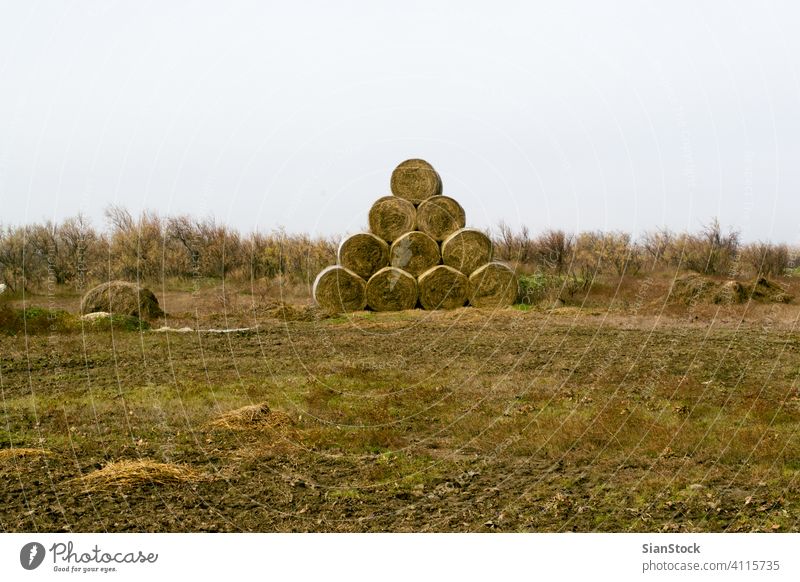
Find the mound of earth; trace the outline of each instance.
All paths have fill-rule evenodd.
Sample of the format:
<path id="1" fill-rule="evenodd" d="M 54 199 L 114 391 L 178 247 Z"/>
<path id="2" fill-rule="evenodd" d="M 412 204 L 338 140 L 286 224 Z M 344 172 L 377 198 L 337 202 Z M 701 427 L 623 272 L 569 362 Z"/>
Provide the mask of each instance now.
<path id="1" fill-rule="evenodd" d="M 729 305 L 734 304 L 744 304 L 751 300 L 763 303 L 788 303 L 792 301 L 792 296 L 787 293 L 785 289 L 778 284 L 763 277 L 756 278 L 755 280 L 742 282 L 734 280 L 720 282 L 695 273 L 691 273 L 677 278 L 673 283 L 668 295 L 670 302 L 687 304 L 698 303 L 705 303 Z"/>

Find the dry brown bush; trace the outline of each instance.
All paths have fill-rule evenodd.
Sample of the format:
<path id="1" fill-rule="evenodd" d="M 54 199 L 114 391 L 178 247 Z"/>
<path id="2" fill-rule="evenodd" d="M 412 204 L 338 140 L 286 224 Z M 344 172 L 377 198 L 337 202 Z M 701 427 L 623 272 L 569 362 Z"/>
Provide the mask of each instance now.
<path id="1" fill-rule="evenodd" d="M 749 268 L 753 275 L 760 276 L 771 277 L 784 275 L 791 263 L 791 255 L 789 247 L 784 244 L 774 244 L 762 242 L 748 244 L 741 249 L 741 264 L 745 267 Z"/>
<path id="2" fill-rule="evenodd" d="M 163 217 L 151 211 L 134 216 L 124 208 L 112 206 L 106 210 L 107 227 L 100 231 L 81 215 L 57 223 L 45 222 L 23 226 L 0 226 L 0 282 L 7 284 L 11 295 L 23 288 L 39 291 L 50 285 L 66 285 L 83 292 L 94 285 L 116 279 L 140 282 L 157 289 L 162 285 L 192 281 L 199 287 L 206 279 L 214 281 L 222 279 L 249 284 L 253 292 L 284 300 L 287 296 L 308 299 L 314 278 L 325 267 L 335 263 L 339 239 L 335 237 L 316 237 L 277 230 L 267 233 L 244 233 L 216 223 L 213 218 L 195 218 L 183 215 Z M 732 277 L 781 276 L 797 264 L 798 252 L 780 244 L 761 242 L 741 246 L 737 231 L 724 231 L 715 219 L 696 233 L 677 233 L 664 229 L 646 233 L 636 240 L 629 233 L 592 231 L 574 234 L 561 230 L 547 230 L 535 235 L 526 227 L 515 230 L 501 223 L 492 239 L 495 257 L 512 265 L 520 273 L 547 273 L 576 277 L 589 285 L 600 274 L 620 276 L 659 270 L 691 270 L 702 274 Z"/>

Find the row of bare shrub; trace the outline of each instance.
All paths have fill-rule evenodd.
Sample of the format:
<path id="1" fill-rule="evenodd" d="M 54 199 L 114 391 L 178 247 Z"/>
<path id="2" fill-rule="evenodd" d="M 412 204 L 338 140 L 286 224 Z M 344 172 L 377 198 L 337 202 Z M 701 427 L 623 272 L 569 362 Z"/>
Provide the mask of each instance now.
<path id="1" fill-rule="evenodd" d="M 338 241 L 331 238 L 313 238 L 305 234 L 293 235 L 281 231 L 243 234 L 210 218 L 198 219 L 186 216 L 162 217 L 152 212 L 145 212 L 137 217 L 119 206 L 106 210 L 107 230 L 97 230 L 82 215 L 56 224 L 51 222 L 17 227 L 0 227 L 0 278 L 13 292 L 24 287 L 38 289 L 49 284 L 67 284 L 81 290 L 96 282 L 117 278 L 150 282 L 176 278 L 184 279 L 203 278 L 245 280 L 281 277 L 294 284 L 309 284 L 324 266 L 334 261 Z"/>
<path id="2" fill-rule="evenodd" d="M 282 231 L 243 234 L 209 218 L 199 219 L 186 216 L 163 217 L 149 211 L 135 217 L 122 207 L 111 207 L 106 211 L 107 227 L 99 230 L 81 215 L 56 223 L 49 222 L 17 227 L 0 227 L 0 280 L 14 290 L 24 287 L 39 289 L 48 284 L 70 285 L 80 290 L 95 282 L 118 278 L 151 282 L 174 278 L 227 278 L 240 281 L 280 278 L 293 284 L 309 285 L 324 266 L 334 262 L 338 240 L 288 234 Z M 725 232 L 716 220 L 696 233 L 677 233 L 663 229 L 634 238 L 630 233 L 593 231 L 573 234 L 560 230 L 549 230 L 533 236 L 526 227 L 515 231 L 502 223 L 493 235 L 496 257 L 517 264 L 523 272 L 545 272 L 577 277 L 588 282 L 600 273 L 619 275 L 670 268 L 687 269 L 710 275 L 744 276 L 757 275 L 773 276 L 783 274 L 797 262 L 797 254 L 784 244 L 758 243 L 742 244 L 736 231 Z"/>
<path id="3" fill-rule="evenodd" d="M 695 233 L 677 233 L 664 229 L 646 233 L 636 239 L 629 233 L 617 231 L 608 232 L 592 231 L 573 234 L 560 230 L 548 230 L 533 237 L 526 227 L 516 231 L 501 223 L 495 238 L 496 257 L 516 263 L 524 269 L 562 274 L 577 274 L 586 279 L 602 272 L 619 275 L 667 269 L 685 269 L 708 275 L 739 276 L 780 276 L 800 264 L 800 253 L 787 245 L 764 242 L 742 244 L 738 231 L 724 231 L 716 219 Z"/>

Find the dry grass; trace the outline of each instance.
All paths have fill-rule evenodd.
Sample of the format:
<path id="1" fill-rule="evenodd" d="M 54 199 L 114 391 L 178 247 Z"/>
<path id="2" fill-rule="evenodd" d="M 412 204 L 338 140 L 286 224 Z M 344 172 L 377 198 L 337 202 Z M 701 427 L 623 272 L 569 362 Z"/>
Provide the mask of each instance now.
<path id="1" fill-rule="evenodd" d="M 9 448 L 5 449 L 0 449 L 0 463 L 13 460 L 22 457 L 49 456 L 52 455 L 52 451 L 46 449 L 28 448 Z"/>
<path id="2" fill-rule="evenodd" d="M 224 413 L 209 423 L 209 427 L 219 429 L 233 430 L 278 429 L 285 429 L 294 425 L 290 415 L 280 411 L 274 411 L 265 403 L 260 403 L 243 407 Z"/>
<path id="3" fill-rule="evenodd" d="M 72 482 L 81 483 L 85 492 L 93 492 L 123 488 L 129 488 L 149 484 L 162 485 L 193 482 L 201 480 L 201 474 L 189 467 L 173 464 L 162 463 L 146 459 L 140 460 L 124 460 L 112 462 L 101 469 L 72 480 Z"/>
<path id="4" fill-rule="evenodd" d="M 792 296 L 780 285 L 761 277 L 753 281 L 743 282 L 732 280 L 719 282 L 695 273 L 690 273 L 675 280 L 669 294 L 669 300 L 689 304 L 696 302 L 704 302 L 716 304 L 743 304 L 751 300 L 764 303 L 788 303 L 792 301 Z"/>

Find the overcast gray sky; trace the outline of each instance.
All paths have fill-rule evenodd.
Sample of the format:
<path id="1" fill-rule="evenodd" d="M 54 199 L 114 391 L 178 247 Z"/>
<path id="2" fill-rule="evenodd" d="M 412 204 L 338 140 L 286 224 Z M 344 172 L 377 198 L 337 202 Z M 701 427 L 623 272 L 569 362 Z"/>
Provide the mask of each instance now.
<path id="1" fill-rule="evenodd" d="M 462 202 L 471 226 L 527 225 L 535 232 L 545 228 L 646 230 L 659 226 L 694 230 L 714 216 L 742 231 L 744 238 L 800 242 L 800 8 L 792 2 L 302 2 L 46 2 L 0 0 L 0 224 L 57 219 L 83 211 L 100 226 L 103 208 L 113 203 L 163 212 L 209 215 L 244 230 L 276 228 L 322 234 L 354 232 L 365 226 L 370 203 L 387 193 L 392 167 L 408 157 L 424 157 L 440 170 L 445 192 Z"/>

